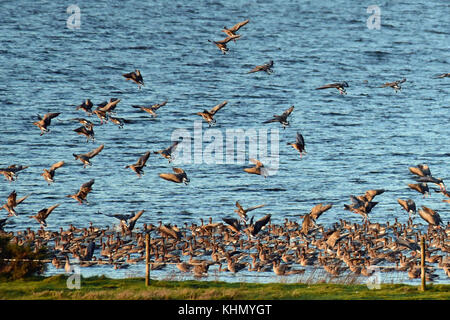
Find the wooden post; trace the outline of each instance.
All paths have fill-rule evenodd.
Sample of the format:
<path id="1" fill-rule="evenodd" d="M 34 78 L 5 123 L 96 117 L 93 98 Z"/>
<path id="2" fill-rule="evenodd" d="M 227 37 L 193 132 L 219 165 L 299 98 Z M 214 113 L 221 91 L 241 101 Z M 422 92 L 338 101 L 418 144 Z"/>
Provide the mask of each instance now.
<path id="1" fill-rule="evenodd" d="M 421 250 L 421 291 L 425 291 L 426 289 L 426 281 L 425 262 L 425 237 L 424 234 L 421 238 L 421 244 L 420 242 Z"/>
<path id="2" fill-rule="evenodd" d="M 146 253 L 146 275 L 145 282 L 146 286 L 149 286 L 150 282 L 150 262 L 149 264 L 150 258 L 150 238 L 149 233 L 146 233 L 145 241 Z"/>

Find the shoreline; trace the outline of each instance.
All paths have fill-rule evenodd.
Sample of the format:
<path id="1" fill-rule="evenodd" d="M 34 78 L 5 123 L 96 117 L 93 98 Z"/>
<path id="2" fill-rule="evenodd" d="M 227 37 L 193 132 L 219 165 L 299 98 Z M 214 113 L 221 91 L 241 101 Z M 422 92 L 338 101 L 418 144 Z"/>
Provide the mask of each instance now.
<path id="1" fill-rule="evenodd" d="M 450 284 L 428 285 L 426 292 L 420 291 L 418 286 L 399 284 L 382 284 L 380 289 L 370 289 L 365 285 L 352 285 L 321 283 L 314 284 L 296 283 L 273 283 L 269 284 L 247 283 L 229 283 L 218 281 L 198 281 L 194 280 L 176 281 L 151 280 L 150 285 L 146 287 L 144 278 L 112 279 L 104 276 L 96 277 L 82 278 L 80 289 L 67 289 L 67 276 L 62 275 L 49 277 L 34 277 L 26 280 L 4 281 L 0 282 L 0 300 L 42 300 L 46 299 L 57 300 L 135 300 L 139 299 L 160 300 L 284 300 L 414 300 L 450 300 Z"/>

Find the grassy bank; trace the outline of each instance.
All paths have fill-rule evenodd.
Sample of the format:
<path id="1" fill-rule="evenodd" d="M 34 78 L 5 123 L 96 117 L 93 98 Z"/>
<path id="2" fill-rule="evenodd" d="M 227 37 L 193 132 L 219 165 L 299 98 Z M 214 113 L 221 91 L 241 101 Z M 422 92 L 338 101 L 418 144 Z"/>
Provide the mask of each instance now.
<path id="1" fill-rule="evenodd" d="M 265 284 L 243 283 L 232 283 L 209 281 L 170 281 L 152 280 L 150 286 L 146 287 L 143 278 L 121 279 L 111 279 L 104 277 L 98 277 L 82 278 L 80 289 L 68 289 L 66 283 L 67 277 L 62 275 L 45 278 L 38 277 L 27 280 L 5 281 L 0 281 L 0 299 L 74 299 L 93 300 L 116 299 L 124 300 L 133 299 L 239 299 L 247 300 L 252 299 L 267 299 L 271 300 L 282 299 L 331 299 L 338 300 L 371 299 L 387 299 L 394 300 L 417 299 L 450 300 L 450 285 L 429 285 L 426 292 L 420 292 L 416 286 L 397 284 L 384 284 L 377 290 L 371 290 L 365 285 L 321 284 L 287 284 L 281 283 Z"/>

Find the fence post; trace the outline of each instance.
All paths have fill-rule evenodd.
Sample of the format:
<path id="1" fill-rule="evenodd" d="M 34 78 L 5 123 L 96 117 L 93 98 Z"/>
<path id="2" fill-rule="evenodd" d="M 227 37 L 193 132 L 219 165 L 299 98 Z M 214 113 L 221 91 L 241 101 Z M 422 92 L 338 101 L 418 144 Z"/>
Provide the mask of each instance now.
<path id="1" fill-rule="evenodd" d="M 146 275 L 145 282 L 146 286 L 149 286 L 150 282 L 150 262 L 149 264 L 150 256 L 150 240 L 149 233 L 146 233 L 145 241 L 146 253 Z"/>
<path id="2" fill-rule="evenodd" d="M 426 281 L 425 262 L 425 237 L 426 236 L 422 235 L 421 240 L 420 247 L 421 245 L 421 291 L 425 291 L 426 289 Z"/>

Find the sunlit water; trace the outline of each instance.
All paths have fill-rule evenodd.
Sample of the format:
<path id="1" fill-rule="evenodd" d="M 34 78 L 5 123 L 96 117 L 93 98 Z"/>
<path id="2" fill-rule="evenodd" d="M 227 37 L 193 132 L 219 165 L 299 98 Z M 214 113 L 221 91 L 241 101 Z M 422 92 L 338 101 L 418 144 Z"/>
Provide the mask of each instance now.
<path id="1" fill-rule="evenodd" d="M 296 219 L 320 202 L 334 204 L 319 220 L 327 226 L 341 219 L 360 223 L 361 216 L 343 210 L 343 203 L 350 203 L 349 194 L 363 194 L 367 189 L 384 188 L 387 192 L 377 197 L 378 204 L 371 214 L 371 222 L 406 221 L 407 215 L 396 202 L 396 198 L 413 198 L 418 206 L 425 205 L 437 210 L 446 224 L 449 217 L 449 204 L 441 202 L 443 195 L 435 193 L 425 199 L 406 185 L 415 182 L 407 167 L 421 163 L 428 163 L 434 176 L 445 178 L 449 176 L 449 98 L 450 78 L 436 79 L 436 75 L 449 71 L 449 1 L 380 1 L 381 23 L 379 30 L 369 30 L 367 8 L 374 2 L 332 1 L 233 1 L 229 2 L 179 1 L 77 1 L 81 11 L 80 29 L 69 29 L 66 24 L 68 3 L 49 1 L 17 1 L 1 3 L 0 32 L 0 168 L 15 163 L 29 166 L 14 183 L 0 182 L 0 195 L 4 200 L 13 189 L 20 195 L 32 194 L 18 209 L 20 216 L 10 219 L 5 231 L 39 229 L 39 224 L 27 217 L 54 203 L 62 204 L 47 219 L 49 231 L 70 226 L 85 227 L 91 222 L 100 228 L 117 224 L 117 220 L 98 213 L 124 213 L 146 209 L 137 226 L 147 223 L 170 222 L 180 226 L 211 217 L 216 223 L 226 216 L 234 216 L 235 203 L 238 199 L 245 207 L 266 203 L 265 207 L 254 211 L 256 219 L 271 212 L 274 224 Z M 170 146 L 172 133 L 178 129 L 194 130 L 194 122 L 201 119 L 194 113 L 228 100 L 228 105 L 217 113 L 215 128 L 225 136 L 225 129 L 279 129 L 279 168 L 276 174 L 265 178 L 243 172 L 247 164 L 181 164 L 191 181 L 188 186 L 171 183 L 158 177 L 159 173 L 171 171 L 171 164 L 158 155 L 151 155 L 141 179 L 123 166 L 134 163 L 146 150 L 154 151 Z M 72 131 L 81 125 L 69 119 L 87 116 L 74 108 L 87 98 L 98 104 L 113 97 L 122 99 L 116 108 L 117 116 L 132 121 L 121 129 L 110 123 L 101 126 L 95 116 L 88 119 L 95 122 L 95 144 Z M 220 40 L 226 37 L 221 30 L 247 18 L 251 21 L 238 32 L 243 36 L 236 43 L 230 42 L 228 54 L 224 55 L 207 39 Z M 95 178 L 95 183 L 87 204 L 81 206 L 64 195 L 76 193 L 81 184 Z M 47 112 L 61 112 L 60 116 L 52 121 L 50 132 L 42 136 L 32 122 Z M 92 167 L 84 168 L 71 154 L 88 152 L 102 143 L 106 147 L 92 162 Z M 283 130 L 279 124 L 261 124 L 275 114 L 280 114 L 291 105 L 296 106 L 287 129 Z M 143 268 L 116 271 L 109 267 L 82 269 L 88 274 L 102 273 L 114 277 L 143 273 Z M 56 172 L 55 183 L 49 186 L 40 175 L 43 169 L 60 160 L 67 162 Z M 155 119 L 131 106 L 159 103 L 168 100 Z M 305 138 L 307 154 L 301 159 L 296 151 L 285 143 L 295 141 L 296 132 L 301 132 Z M 318 86 L 337 81 L 348 81 L 347 95 L 339 95 L 337 90 L 313 90 Z M 121 75 L 139 68 L 146 84 L 141 90 Z M 245 74 L 250 68 L 274 60 L 274 74 Z M 379 85 L 403 78 L 407 79 L 399 93 Z M 239 280 L 274 281 L 273 277 L 242 273 Z M 203 132 L 208 133 L 208 126 L 203 122 Z"/>

